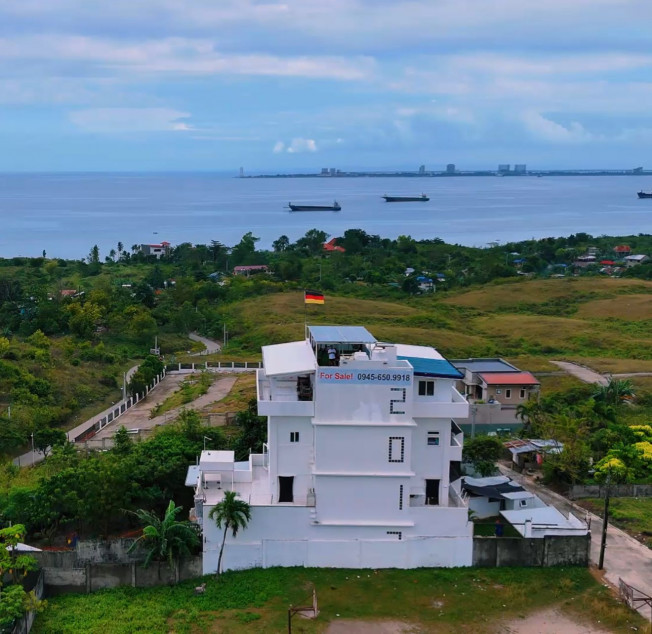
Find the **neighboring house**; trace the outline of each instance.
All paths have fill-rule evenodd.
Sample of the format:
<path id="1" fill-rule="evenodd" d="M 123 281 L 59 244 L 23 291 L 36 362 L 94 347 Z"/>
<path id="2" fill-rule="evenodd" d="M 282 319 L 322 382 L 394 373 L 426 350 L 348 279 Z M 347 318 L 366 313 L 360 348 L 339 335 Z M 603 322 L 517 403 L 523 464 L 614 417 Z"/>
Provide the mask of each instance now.
<path id="1" fill-rule="evenodd" d="M 324 251 L 329 252 L 346 252 L 345 248 L 342 247 L 336 244 L 337 237 L 332 239 L 325 243 L 324 243 L 323 247 Z"/>
<path id="2" fill-rule="evenodd" d="M 522 371 L 500 358 L 472 358 L 468 359 L 454 359 L 450 362 L 463 373 L 463 378 L 457 383 L 457 387 L 469 400 L 489 402 L 493 400 L 508 406 L 516 406 L 533 398 L 538 398 L 540 383 L 531 373 Z"/>
<path id="3" fill-rule="evenodd" d="M 627 245 L 619 245 L 615 247 L 614 247 L 613 251 L 618 255 L 623 256 L 629 255 L 631 253 L 631 249 L 632 248 Z"/>
<path id="4" fill-rule="evenodd" d="M 148 256 L 154 256 L 158 259 L 169 254 L 171 243 L 164 241 L 159 244 L 140 244 L 140 251 L 143 255 Z"/>
<path id="5" fill-rule="evenodd" d="M 207 514 L 223 497 L 224 490 L 235 490 L 252 508 L 251 522 L 235 539 L 228 533 L 224 555 L 225 569 L 280 566 L 302 566 L 363 568 L 441 566 L 467 566 L 472 564 L 472 525 L 468 519 L 468 507 L 461 493 L 461 462 L 463 434 L 453 419 L 468 416 L 468 404 L 453 385 L 462 375 L 434 348 L 378 342 L 365 328 L 357 326 L 307 326 L 305 340 L 262 347 L 263 367 L 257 374 L 258 413 L 267 416 L 267 441 L 261 454 L 252 454 L 246 462 L 235 462 L 233 451 L 202 451 L 198 467 L 190 467 L 186 484 L 195 488 L 195 516 L 204 529 L 203 573 L 215 573 L 222 535 Z M 333 362 L 329 361 L 330 347 L 335 350 Z"/>
<path id="6" fill-rule="evenodd" d="M 248 276 L 252 274 L 263 273 L 268 273 L 270 268 L 266 265 L 242 265 L 240 266 L 235 266 L 233 269 L 233 275 L 243 275 Z"/>
<path id="7" fill-rule="evenodd" d="M 648 260 L 648 255 L 639 254 L 637 255 L 629 255 L 624 258 L 625 263 L 627 267 L 631 267 L 642 263 Z"/>
<path id="8" fill-rule="evenodd" d="M 555 440 L 531 439 L 518 439 L 503 443 L 505 447 L 511 455 L 512 461 L 512 468 L 519 471 L 523 471 L 530 468 L 537 468 L 543 463 L 546 454 L 555 453 L 560 453 L 563 449 L 563 443 Z"/>
<path id="9" fill-rule="evenodd" d="M 416 279 L 419 285 L 419 290 L 426 292 L 430 292 L 435 290 L 434 284 L 432 278 L 422 275 L 416 277 Z"/>
<path id="10" fill-rule="evenodd" d="M 574 263 L 576 267 L 585 267 L 590 265 L 595 264 L 597 259 L 595 255 L 583 255 L 578 257 L 577 257 Z"/>
<path id="11" fill-rule="evenodd" d="M 536 495 L 526 490 L 506 476 L 496 476 L 483 478 L 464 478 L 462 487 L 469 497 L 469 508 L 477 519 L 492 517 L 499 515 L 524 537 L 539 538 L 562 535 L 571 536 L 588 535 L 588 525 L 569 512 L 568 518 L 555 508 L 547 505 Z"/>

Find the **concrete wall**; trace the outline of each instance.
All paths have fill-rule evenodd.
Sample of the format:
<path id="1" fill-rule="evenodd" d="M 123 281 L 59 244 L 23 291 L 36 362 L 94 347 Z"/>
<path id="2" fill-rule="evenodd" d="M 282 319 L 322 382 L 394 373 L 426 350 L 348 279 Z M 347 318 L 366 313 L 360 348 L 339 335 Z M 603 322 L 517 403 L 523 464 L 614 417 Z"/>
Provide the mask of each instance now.
<path id="1" fill-rule="evenodd" d="M 74 551 L 62 553 L 44 551 L 33 554 L 38 559 L 44 574 L 46 596 L 70 593 L 88 593 L 101 589 L 121 586 L 144 587 L 172 584 L 178 581 L 195 578 L 202 575 L 202 560 L 201 556 L 191 558 L 183 562 L 177 574 L 164 563 L 159 567 L 155 561 L 146 569 L 138 562 L 81 564 L 76 558 Z"/>
<path id="2" fill-rule="evenodd" d="M 623 484 L 621 485 L 612 485 L 610 488 L 610 497 L 652 497 L 652 485 Z M 568 495 L 570 499 L 578 499 L 591 497 L 594 498 L 605 498 L 607 487 L 599 485 L 575 485 L 569 489 Z"/>
<path id="3" fill-rule="evenodd" d="M 488 567 L 519 566 L 524 567 L 544 567 L 568 565 L 581 566 L 588 566 L 589 562 L 591 535 L 587 534 L 582 536 L 547 536 L 543 538 L 515 538 L 473 537 L 473 566 Z"/>

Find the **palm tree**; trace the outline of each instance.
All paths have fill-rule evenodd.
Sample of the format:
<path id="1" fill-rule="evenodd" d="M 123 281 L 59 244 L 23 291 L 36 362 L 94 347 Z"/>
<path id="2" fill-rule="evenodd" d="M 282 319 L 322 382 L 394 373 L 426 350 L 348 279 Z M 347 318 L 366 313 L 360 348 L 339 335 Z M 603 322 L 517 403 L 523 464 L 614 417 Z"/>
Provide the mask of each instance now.
<path id="1" fill-rule="evenodd" d="M 178 563 L 182 558 L 191 554 L 191 550 L 201 544 L 195 525 L 188 521 L 178 521 L 176 517 L 183 507 L 176 507 L 174 502 L 170 501 L 162 520 L 153 513 L 142 509 L 133 512 L 144 525 L 143 534 L 130 546 L 128 553 L 138 547 L 143 547 L 147 549 L 147 553 L 144 563 L 145 568 L 155 559 L 158 563 L 158 573 L 160 579 L 160 565 L 164 560 L 176 573 Z"/>
<path id="2" fill-rule="evenodd" d="M 607 385 L 597 385 L 592 395 L 596 401 L 602 401 L 608 404 L 614 405 L 618 405 L 630 399 L 634 396 L 634 388 L 631 380 L 622 380 L 610 378 Z"/>
<path id="3" fill-rule="evenodd" d="M 251 510 L 249 504 L 243 500 L 237 499 L 237 492 L 231 491 L 226 491 L 223 500 L 213 507 L 208 516 L 215 521 L 218 528 L 224 527 L 223 537 L 218 559 L 216 574 L 219 576 L 221 569 L 221 565 L 224 547 L 227 533 L 230 527 L 233 537 L 235 538 L 240 529 L 245 529 L 251 518 Z"/>

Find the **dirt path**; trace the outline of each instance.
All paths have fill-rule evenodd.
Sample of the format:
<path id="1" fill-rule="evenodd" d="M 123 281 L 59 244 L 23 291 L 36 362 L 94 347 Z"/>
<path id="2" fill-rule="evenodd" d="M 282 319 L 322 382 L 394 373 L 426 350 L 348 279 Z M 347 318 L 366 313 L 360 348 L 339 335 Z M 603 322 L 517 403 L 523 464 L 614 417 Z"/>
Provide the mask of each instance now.
<path id="1" fill-rule="evenodd" d="M 178 415 L 182 408 L 177 408 L 154 418 L 150 418 L 151 411 L 158 403 L 162 403 L 177 390 L 188 374 L 168 374 L 148 397 L 134 406 L 113 422 L 108 425 L 93 437 L 95 439 L 110 438 L 120 426 L 124 426 L 128 429 L 135 429 L 148 430 L 172 420 Z M 210 387 L 206 394 L 183 406 L 187 409 L 199 410 L 208 405 L 223 398 L 229 393 L 237 379 L 235 375 L 224 376 L 220 375 Z"/>
<path id="2" fill-rule="evenodd" d="M 608 634 L 609 630 L 598 628 L 591 625 L 586 625 L 578 623 L 560 612 L 554 608 L 542 611 L 538 611 L 522 619 L 515 619 L 509 622 L 503 624 L 495 631 L 505 634 Z"/>
<path id="3" fill-rule="evenodd" d="M 551 363 L 555 364 L 566 372 L 574 376 L 580 380 L 586 383 L 604 385 L 608 385 L 608 379 L 603 375 L 587 367 L 579 365 L 574 363 L 561 361 L 555 361 L 551 360 Z"/>
<path id="4" fill-rule="evenodd" d="M 194 341 L 202 343 L 206 349 L 190 356 L 201 356 L 216 353 L 221 351 L 221 343 L 204 337 L 195 333 L 189 334 L 189 338 Z"/>

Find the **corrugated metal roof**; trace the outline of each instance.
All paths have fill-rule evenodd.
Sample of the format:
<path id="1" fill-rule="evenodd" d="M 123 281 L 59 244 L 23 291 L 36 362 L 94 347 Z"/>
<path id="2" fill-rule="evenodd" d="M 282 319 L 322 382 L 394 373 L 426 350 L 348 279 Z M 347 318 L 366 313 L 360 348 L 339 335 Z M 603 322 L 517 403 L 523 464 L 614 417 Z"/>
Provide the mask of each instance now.
<path id="1" fill-rule="evenodd" d="M 415 376 L 421 376 L 458 379 L 463 378 L 463 374 L 458 370 L 447 360 L 443 358 L 439 359 L 411 357 L 407 356 L 398 356 L 398 359 L 408 361 L 413 367 Z"/>
<path id="2" fill-rule="evenodd" d="M 502 373 L 498 372 L 481 372 L 480 376 L 487 385 L 539 385 L 540 383 L 530 372 L 506 372 Z"/>
<path id="3" fill-rule="evenodd" d="M 421 346 L 405 344 L 395 344 L 397 355 L 401 357 L 408 357 L 436 359 L 445 359 L 435 348 L 428 346 Z"/>
<path id="4" fill-rule="evenodd" d="M 302 341 L 292 342 L 267 346 L 262 346 L 263 364 L 265 373 L 268 377 L 277 376 L 302 374 L 314 372 L 317 364 L 314 353 L 310 344 L 306 339 Z"/>
<path id="5" fill-rule="evenodd" d="M 309 326 L 308 329 L 313 341 L 318 344 L 340 343 L 359 344 L 367 344 L 374 343 L 378 340 L 365 328 L 360 326 Z"/>
<path id="6" fill-rule="evenodd" d="M 495 358 L 479 358 L 475 359 L 452 359 L 451 363 L 458 369 L 462 368 L 467 369 L 473 372 L 518 372 L 519 370 L 514 366 L 501 359 Z"/>

